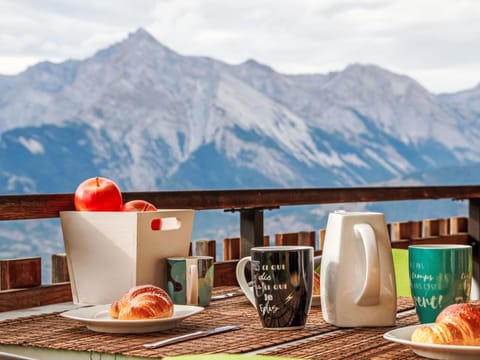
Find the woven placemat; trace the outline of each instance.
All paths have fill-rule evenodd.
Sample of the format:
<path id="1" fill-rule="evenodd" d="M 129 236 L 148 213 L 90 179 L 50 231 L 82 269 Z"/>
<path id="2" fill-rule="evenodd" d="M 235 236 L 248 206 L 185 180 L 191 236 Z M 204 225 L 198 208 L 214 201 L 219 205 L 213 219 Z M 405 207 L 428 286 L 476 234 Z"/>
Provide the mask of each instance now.
<path id="1" fill-rule="evenodd" d="M 336 326 L 324 322 L 319 305 L 312 307 L 306 326 L 303 330 L 281 331 L 266 330 L 262 328 L 257 312 L 244 296 L 239 296 L 213 302 L 202 312 L 184 320 L 176 328 L 165 331 L 143 334 L 107 334 L 94 332 L 88 329 L 81 322 L 63 317 L 57 313 L 33 316 L 0 322 L 0 343 L 56 349 L 160 358 L 166 356 L 203 353 L 243 353 L 255 351 L 287 342 L 306 338 L 336 330 Z M 156 349 L 145 349 L 142 344 L 192 332 L 237 323 L 243 324 L 243 329 L 171 345 Z M 398 304 L 399 312 L 413 307 L 412 300 L 400 298 Z M 229 292 L 232 288 L 216 289 L 216 293 Z"/>
<path id="2" fill-rule="evenodd" d="M 295 358 L 316 359 L 322 358 L 329 359 L 422 359 L 422 357 L 418 356 L 408 347 L 403 345 L 390 342 L 383 338 L 384 333 L 395 328 L 416 324 L 418 320 L 415 312 L 409 312 L 398 316 L 395 327 L 379 327 L 367 328 L 345 329 L 342 331 L 316 337 L 316 340 L 302 341 L 298 342 L 293 345 L 288 345 L 264 352 L 265 355 L 286 356 Z"/>

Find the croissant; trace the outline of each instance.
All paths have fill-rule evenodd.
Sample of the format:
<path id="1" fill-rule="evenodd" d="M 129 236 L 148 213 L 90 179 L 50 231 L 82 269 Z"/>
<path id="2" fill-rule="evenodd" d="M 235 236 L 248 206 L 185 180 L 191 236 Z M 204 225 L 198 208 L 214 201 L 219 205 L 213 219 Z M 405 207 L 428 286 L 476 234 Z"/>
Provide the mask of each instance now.
<path id="1" fill-rule="evenodd" d="M 480 305 L 467 304 L 456 304 L 448 306 L 438 315 L 434 324 L 430 325 L 424 325 L 417 328 L 413 333 L 411 337 L 412 341 L 417 342 L 435 344 L 466 345 L 476 346 L 480 345 Z"/>
<path id="2" fill-rule="evenodd" d="M 109 310 L 111 317 L 121 320 L 135 320 L 154 319 L 172 317 L 174 308 L 173 303 L 169 295 L 161 288 L 151 285 L 142 285 L 131 288 L 128 292 L 124 294 L 122 298 L 112 303 Z"/>

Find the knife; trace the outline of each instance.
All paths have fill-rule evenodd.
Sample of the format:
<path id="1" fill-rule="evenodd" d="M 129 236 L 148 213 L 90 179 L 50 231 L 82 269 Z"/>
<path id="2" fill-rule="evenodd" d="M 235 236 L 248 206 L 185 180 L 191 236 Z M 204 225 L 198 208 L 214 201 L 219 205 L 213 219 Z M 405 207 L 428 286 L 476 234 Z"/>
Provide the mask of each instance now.
<path id="1" fill-rule="evenodd" d="M 220 333 L 239 329 L 244 326 L 237 324 L 235 325 L 230 325 L 202 331 L 198 331 L 191 333 L 179 336 L 173 337 L 168 339 L 157 341 L 158 342 L 147 343 L 142 346 L 151 349 L 176 343 L 184 341 L 198 338 Z"/>
<path id="2" fill-rule="evenodd" d="M 236 291 L 224 294 L 212 296 L 211 299 L 212 301 L 229 298 L 236 296 L 242 295 L 245 293 L 241 290 L 238 290 Z"/>

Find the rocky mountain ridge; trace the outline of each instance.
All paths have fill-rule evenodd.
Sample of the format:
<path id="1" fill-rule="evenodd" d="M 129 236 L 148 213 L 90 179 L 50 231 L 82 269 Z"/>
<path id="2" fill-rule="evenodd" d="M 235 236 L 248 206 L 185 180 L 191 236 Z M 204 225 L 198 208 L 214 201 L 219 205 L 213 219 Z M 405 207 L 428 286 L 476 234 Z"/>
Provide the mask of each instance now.
<path id="1" fill-rule="evenodd" d="M 430 93 L 414 80 L 373 65 L 350 65 L 345 70 L 324 75 L 284 75 L 251 59 L 236 66 L 205 57 L 182 56 L 162 45 L 145 30 L 140 29 L 125 40 L 109 47 L 82 61 L 72 60 L 59 64 L 41 63 L 16 76 L 0 76 L 0 130 L 5 158 L 15 144 L 20 145 L 34 157 L 57 158 L 58 164 L 78 155 L 74 150 L 64 156 L 60 150 L 66 146 L 57 138 L 48 138 L 45 134 L 81 128 L 70 147 L 89 147 L 92 159 L 84 166 L 92 171 L 115 178 L 129 190 L 191 186 L 196 187 L 195 178 L 181 178 L 194 171 L 200 157 L 210 157 L 233 165 L 232 171 L 255 173 L 260 180 L 250 184 L 240 175 L 228 181 L 231 187 L 281 186 L 339 186 L 360 185 L 386 180 L 431 168 L 480 162 L 480 151 L 475 143 L 480 131 L 478 110 L 467 95 L 479 91 L 475 89 L 457 94 L 436 96 Z M 211 173 L 219 170 L 214 167 L 200 172 L 212 181 L 199 187 L 218 187 Z M 52 189 L 37 187 L 37 191 L 52 191 L 60 185 L 56 183 Z M 45 152 L 52 143 L 54 153 Z M 460 109 L 470 117 L 458 116 Z"/>

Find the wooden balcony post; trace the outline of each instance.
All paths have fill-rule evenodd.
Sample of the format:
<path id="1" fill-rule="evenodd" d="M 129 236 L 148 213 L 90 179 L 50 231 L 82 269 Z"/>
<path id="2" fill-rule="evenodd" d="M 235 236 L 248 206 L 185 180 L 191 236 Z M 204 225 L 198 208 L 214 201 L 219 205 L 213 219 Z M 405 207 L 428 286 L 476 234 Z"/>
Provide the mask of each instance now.
<path id="1" fill-rule="evenodd" d="M 66 254 L 64 253 L 60 253 L 56 254 L 53 254 L 51 258 L 51 265 L 52 283 L 59 283 L 66 282 L 70 281 L 69 277 L 67 261 Z"/>
<path id="2" fill-rule="evenodd" d="M 404 222 L 396 222 L 392 224 L 391 225 L 391 235 L 392 233 L 391 239 L 392 241 L 399 240 L 410 239 L 411 237 L 412 230 L 411 226 L 411 222 L 406 221 Z"/>
<path id="3" fill-rule="evenodd" d="M 239 236 L 235 238 L 224 238 L 223 243 L 223 260 L 225 261 L 229 260 L 240 259 L 241 258 L 240 253 L 241 244 Z M 263 240 L 263 246 L 270 246 L 270 239 L 268 235 L 264 235 Z"/>
<path id="4" fill-rule="evenodd" d="M 308 246 L 312 246 L 315 250 L 316 246 L 316 235 L 315 231 L 302 231 L 298 233 L 298 244 L 301 245 Z"/>
<path id="5" fill-rule="evenodd" d="M 240 259 L 240 238 L 224 238 L 223 243 L 223 261 L 224 261 L 235 259 Z"/>
<path id="6" fill-rule="evenodd" d="M 437 236 L 440 235 L 439 230 L 439 219 L 426 219 L 424 220 L 423 221 L 423 236 L 424 238 L 433 236 Z"/>
<path id="7" fill-rule="evenodd" d="M 275 245 L 279 246 L 298 245 L 298 233 L 277 233 L 279 234 L 275 234 Z"/>
<path id="8" fill-rule="evenodd" d="M 410 238 L 420 238 L 422 235 L 422 222 L 420 221 L 409 221 L 410 225 Z"/>
<path id="9" fill-rule="evenodd" d="M 31 258 L 10 259 L 0 260 L 0 290 L 14 289 L 41 286 L 41 257 L 29 257 Z"/>
<path id="10" fill-rule="evenodd" d="M 323 252 L 324 243 L 325 241 L 326 229 L 320 229 L 319 232 L 319 250 L 322 250 Z"/>
<path id="11" fill-rule="evenodd" d="M 469 200 L 469 212 L 468 227 L 469 241 L 472 246 L 473 260 L 473 277 L 474 281 L 472 285 L 472 293 L 471 295 L 472 299 L 480 299 L 480 291 L 479 287 L 480 281 L 480 251 L 479 247 L 480 235 L 480 198 L 473 198 Z"/>
<path id="12" fill-rule="evenodd" d="M 438 223 L 439 229 L 439 235 L 443 236 L 451 234 L 450 233 L 450 219 L 448 218 L 442 218 L 444 219 L 439 219 L 439 225 Z"/>
<path id="13" fill-rule="evenodd" d="M 241 257 L 250 256 L 250 249 L 255 246 L 263 246 L 264 242 L 264 238 L 263 209 L 240 209 L 240 227 L 241 249 Z"/>
<path id="14" fill-rule="evenodd" d="M 211 256 L 215 259 L 213 260 L 216 261 L 216 241 L 214 240 L 197 240 L 195 243 L 195 255 L 200 256 Z"/>
<path id="15" fill-rule="evenodd" d="M 263 246 L 270 246 L 270 239 L 269 235 L 264 235 L 263 240 Z"/>
<path id="16" fill-rule="evenodd" d="M 451 217 L 450 220 L 450 234 L 468 233 L 468 218 L 464 217 Z"/>

